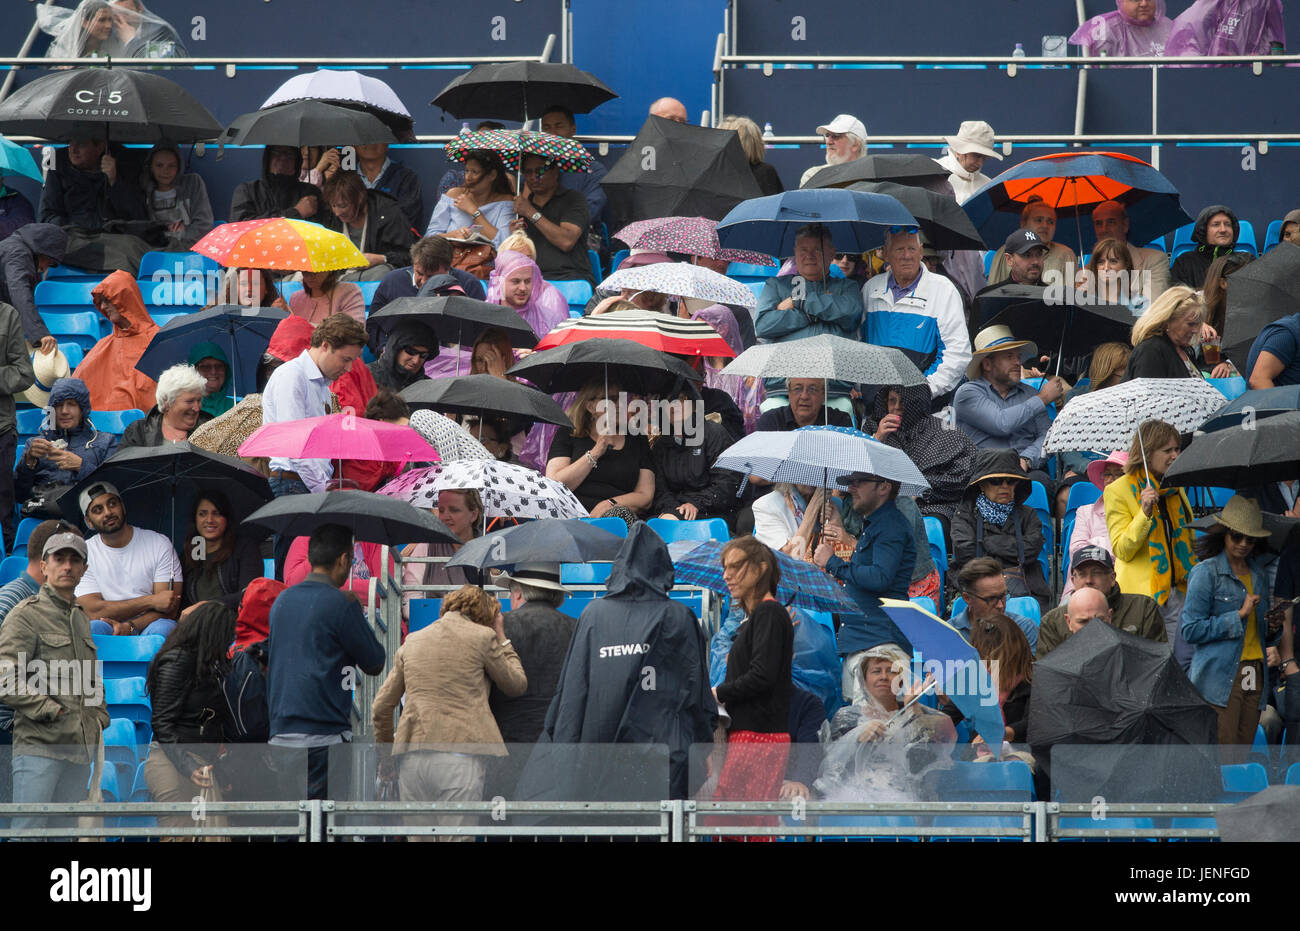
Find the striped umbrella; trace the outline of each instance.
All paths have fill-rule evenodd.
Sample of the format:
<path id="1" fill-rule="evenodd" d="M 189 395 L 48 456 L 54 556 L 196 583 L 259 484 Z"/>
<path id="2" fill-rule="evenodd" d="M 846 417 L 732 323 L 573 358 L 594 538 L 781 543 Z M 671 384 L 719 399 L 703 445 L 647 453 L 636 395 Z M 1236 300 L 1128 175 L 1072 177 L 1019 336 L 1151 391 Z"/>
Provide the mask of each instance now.
<path id="1" fill-rule="evenodd" d="M 518 171 L 523 156 L 531 154 L 548 160 L 567 172 L 581 172 L 590 170 L 595 161 L 578 140 L 547 133 L 522 130 L 481 130 L 461 134 L 445 146 L 446 158 L 463 163 L 470 152 L 478 150 L 492 151 L 500 157 L 509 170 Z"/>
<path id="2" fill-rule="evenodd" d="M 536 348 L 542 350 L 592 338 L 624 338 L 659 351 L 680 355 L 734 358 L 735 352 L 718 332 L 704 320 L 680 318 L 661 313 L 641 310 L 627 310 L 586 317 L 564 320 L 538 342 Z"/>
<path id="3" fill-rule="evenodd" d="M 347 236 L 308 221 L 282 218 L 264 218 L 219 225 L 195 244 L 194 251 L 214 259 L 224 266 L 289 271 L 327 271 L 367 267 L 368 261 Z"/>
<path id="4" fill-rule="evenodd" d="M 767 266 L 778 264 L 772 255 L 754 251 L 722 248 L 718 242 L 717 229 L 718 221 L 703 217 L 663 217 L 632 222 L 613 236 L 631 248 L 656 252 L 673 252 L 713 259 Z"/>
<path id="5" fill-rule="evenodd" d="M 830 426 L 810 426 L 791 431 L 761 431 L 753 433 L 724 450 L 715 462 L 715 466 L 758 476 L 772 482 L 783 482 L 828 488 L 841 477 L 856 473 L 875 475 L 901 483 L 900 495 L 921 496 L 930 486 L 918 468 L 903 451 L 879 442 L 866 434 L 849 428 Z"/>

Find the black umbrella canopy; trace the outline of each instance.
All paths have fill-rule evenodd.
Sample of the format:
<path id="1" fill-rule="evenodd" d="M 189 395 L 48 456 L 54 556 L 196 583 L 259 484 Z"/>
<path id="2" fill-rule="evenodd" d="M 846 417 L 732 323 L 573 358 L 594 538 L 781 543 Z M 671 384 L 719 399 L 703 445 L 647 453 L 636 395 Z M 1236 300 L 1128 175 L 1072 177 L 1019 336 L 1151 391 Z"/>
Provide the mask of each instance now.
<path id="1" fill-rule="evenodd" d="M 219 346 L 225 354 L 231 369 L 229 386 L 238 396 L 256 392 L 257 372 L 272 336 L 280 321 L 289 316 L 288 312 L 272 307 L 246 307 L 239 305 L 219 305 L 214 307 L 172 319 L 153 336 L 145 352 L 136 362 L 137 370 L 156 380 L 167 367 L 188 362 L 191 349 L 199 343 L 212 342 Z"/>
<path id="2" fill-rule="evenodd" d="M 529 424 L 540 422 L 571 428 L 572 423 L 565 410 L 548 395 L 529 386 L 487 374 L 476 374 L 450 378 L 422 379 L 402 390 L 400 394 L 412 409 L 428 409 L 451 413 L 500 415 Z"/>
<path id="3" fill-rule="evenodd" d="M 1271 785 L 1249 798 L 1221 809 L 1215 814 L 1221 840 L 1226 843 L 1247 842 L 1294 842 L 1300 835 L 1300 785 Z"/>
<path id="4" fill-rule="evenodd" d="M 241 115 L 220 133 L 221 144 L 248 145 L 320 146 L 347 144 L 392 143 L 398 141 L 392 130 L 376 116 L 366 111 L 313 99 L 306 99 L 283 104 Z"/>
<path id="5" fill-rule="evenodd" d="M 1284 240 L 1262 257 L 1233 273 L 1228 291 L 1228 302 L 1223 342 L 1224 350 L 1240 371 L 1245 372 L 1250 348 L 1261 329 L 1269 323 L 1296 312 L 1300 305 L 1300 246 Z"/>
<path id="6" fill-rule="evenodd" d="M 508 335 L 513 348 L 531 348 L 537 344 L 538 337 L 527 322 L 512 308 L 460 295 L 404 297 L 395 299 L 367 318 L 366 325 L 372 340 L 381 347 L 388 331 L 398 323 L 413 322 L 429 327 L 440 343 L 450 345 L 472 345 L 483 332 L 491 328 L 503 329 Z"/>
<path id="7" fill-rule="evenodd" d="M 873 154 L 837 165 L 822 167 L 802 187 L 813 188 L 846 187 L 856 182 L 887 181 L 943 192 L 938 182 L 947 185 L 948 172 L 932 159 L 921 155 L 903 154 Z"/>
<path id="8" fill-rule="evenodd" d="M 913 186 L 887 181 L 855 182 L 847 187 L 852 190 L 889 195 L 898 200 L 917 221 L 925 240 L 936 250 L 983 250 L 988 248 L 968 216 L 958 205 L 955 197 Z"/>
<path id="9" fill-rule="evenodd" d="M 638 220 L 672 216 L 700 216 L 719 221 L 740 201 L 762 196 L 736 132 L 689 125 L 650 115 L 627 150 L 602 181 L 615 219 L 613 229 Z"/>
<path id="10" fill-rule="evenodd" d="M 1007 281 L 995 287 L 985 289 L 972 299 L 972 329 L 975 333 L 986 327 L 993 318 L 1004 310 L 1021 304 L 1030 303 L 1042 306 L 1046 303 L 1047 287 L 1039 285 L 1024 285 Z"/>
<path id="11" fill-rule="evenodd" d="M 267 479 L 238 459 L 217 454 L 180 442 L 154 447 L 132 447 L 115 453 L 90 475 L 61 495 L 57 502 L 65 517 L 75 525 L 83 522 L 78 499 L 82 491 L 100 482 L 108 482 L 116 487 L 122 497 L 128 524 L 168 535 L 180 549 L 199 495 L 210 490 L 220 491 L 227 497 L 234 512 L 226 518 L 236 523 L 271 499 L 272 495 Z"/>
<path id="12" fill-rule="evenodd" d="M 510 369 L 506 374 L 528 380 L 549 393 L 579 390 L 589 383 L 603 381 L 633 395 L 663 395 L 701 380 L 701 376 L 679 359 L 627 339 L 603 338 L 587 340 L 533 353 Z"/>
<path id="13" fill-rule="evenodd" d="M 1242 489 L 1300 477 L 1300 410 L 1256 420 L 1245 420 L 1239 425 L 1197 435 L 1165 474 L 1165 483 L 1183 486 L 1205 486 Z"/>
<path id="14" fill-rule="evenodd" d="M 0 132 L 63 141 L 107 136 L 110 141 L 127 143 L 190 142 L 216 139 L 221 131 L 221 125 L 205 107 L 177 83 L 151 72 L 109 67 L 81 67 L 41 77 L 24 86 L 0 104 Z"/>
<path id="15" fill-rule="evenodd" d="M 1217 712 L 1199 693 L 1176 662 L 1169 645 L 1155 643 L 1093 620 L 1034 666 L 1034 696 L 1028 719 L 1028 739 L 1037 760 L 1051 759 L 1052 783 L 1066 801 L 1086 800 L 1100 794 L 1109 801 L 1205 800 L 1206 793 L 1218 794 L 1220 775 L 1214 745 L 1217 741 Z"/>
<path id="16" fill-rule="evenodd" d="M 1053 357 L 1053 371 L 1059 360 L 1059 373 L 1072 381 L 1087 373 L 1093 351 L 1104 342 L 1129 343 L 1134 317 L 1127 307 L 1116 305 L 1072 306 L 1034 301 L 1010 305 L 995 315 L 985 326 L 1000 325 L 1008 326 L 1015 339 L 1033 341 L 1040 351 Z"/>
<path id="17" fill-rule="evenodd" d="M 481 568 L 514 566 L 529 563 L 579 563 L 614 560 L 624 539 L 579 519 L 549 519 L 532 521 L 481 536 L 464 545 L 449 562 L 448 566 L 468 566 Z"/>
<path id="18" fill-rule="evenodd" d="M 410 543 L 460 543 L 459 539 L 436 517 L 399 499 L 364 491 L 344 490 L 321 493 L 281 496 L 247 516 L 244 525 L 257 531 L 293 536 L 308 536 L 318 527 L 334 523 L 346 527 L 358 541 L 394 545 Z"/>
<path id="19" fill-rule="evenodd" d="M 522 121 L 539 118 L 549 106 L 563 106 L 575 113 L 587 113 L 601 104 L 618 96 L 595 76 L 570 64 L 529 61 L 478 64 L 449 84 L 430 102 L 458 119 L 474 117 Z"/>

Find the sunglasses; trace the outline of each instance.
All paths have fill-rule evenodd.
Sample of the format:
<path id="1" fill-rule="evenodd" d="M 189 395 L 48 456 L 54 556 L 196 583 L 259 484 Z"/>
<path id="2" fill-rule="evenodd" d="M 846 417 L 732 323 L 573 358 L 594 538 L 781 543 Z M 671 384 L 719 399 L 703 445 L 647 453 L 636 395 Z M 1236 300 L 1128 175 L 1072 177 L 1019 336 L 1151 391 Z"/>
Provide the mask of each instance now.
<path id="1" fill-rule="evenodd" d="M 914 225 L 902 226 L 904 225 L 895 225 L 889 227 L 889 233 L 894 234 L 906 233 L 909 234 L 914 234 L 919 231 L 919 227 Z"/>
<path id="2" fill-rule="evenodd" d="M 401 350 L 402 352 L 426 361 L 430 355 L 429 350 L 424 350 L 411 346 L 403 346 Z"/>
<path id="3" fill-rule="evenodd" d="M 1254 538 L 1242 533 L 1235 531 L 1227 531 L 1227 536 L 1235 542 L 1240 543 L 1249 541 L 1254 542 Z"/>
<path id="4" fill-rule="evenodd" d="M 1010 485 L 1015 485 L 1018 479 L 1005 477 L 993 477 L 995 478 L 983 479 L 984 482 L 995 487 L 1002 487 Z"/>

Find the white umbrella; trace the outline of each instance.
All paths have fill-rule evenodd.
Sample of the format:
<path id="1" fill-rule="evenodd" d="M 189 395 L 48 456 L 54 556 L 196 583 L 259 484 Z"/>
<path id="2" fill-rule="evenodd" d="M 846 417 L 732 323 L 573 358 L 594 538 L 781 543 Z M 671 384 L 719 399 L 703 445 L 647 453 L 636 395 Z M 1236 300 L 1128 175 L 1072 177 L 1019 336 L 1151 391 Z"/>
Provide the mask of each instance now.
<path id="1" fill-rule="evenodd" d="M 900 385 L 905 387 L 926 384 L 926 378 L 912 361 L 899 349 L 874 345 L 827 334 L 785 342 L 758 345 L 748 348 L 721 370 L 721 374 L 728 375 L 781 378 L 818 378 L 873 385 Z"/>
<path id="2" fill-rule="evenodd" d="M 405 473 L 379 490 L 379 494 L 388 494 L 399 497 L 417 507 L 435 509 L 440 491 L 473 489 L 479 491 L 484 505 L 484 516 L 523 519 L 572 518 L 589 516 L 587 510 L 566 486 L 523 466 L 492 460 L 459 460 Z"/>
<path id="3" fill-rule="evenodd" d="M 707 268 L 686 263 L 659 263 L 617 271 L 599 284 L 598 291 L 615 292 L 625 289 L 640 291 L 651 291 L 678 297 L 700 299 L 713 303 L 739 306 L 751 309 L 756 306 L 756 298 L 750 289 L 726 276 Z"/>
<path id="4" fill-rule="evenodd" d="M 396 93 L 382 80 L 350 70 L 318 70 L 313 72 L 296 75 L 280 86 L 258 109 L 265 109 L 297 100 L 312 99 L 349 105 L 372 112 L 397 130 L 399 124 L 409 131 L 413 122 L 412 116 Z M 383 119 L 390 115 L 399 119 Z"/>
<path id="5" fill-rule="evenodd" d="M 812 426 L 790 431 L 762 431 L 751 434 L 724 450 L 715 462 L 715 466 L 758 476 L 773 482 L 785 482 L 820 487 L 831 487 L 842 477 L 857 472 L 901 482 L 900 495 L 920 496 L 930 487 L 923 474 L 903 451 L 879 442 L 865 434 L 848 428 L 831 426 Z"/>
<path id="6" fill-rule="evenodd" d="M 1111 450 L 1127 448 L 1141 423 L 1152 419 L 1169 423 L 1181 433 L 1190 433 L 1227 403 L 1225 397 L 1205 380 L 1198 378 L 1142 378 L 1073 398 L 1062 410 L 1048 430 L 1044 444 L 1046 454 L 1082 450 Z"/>

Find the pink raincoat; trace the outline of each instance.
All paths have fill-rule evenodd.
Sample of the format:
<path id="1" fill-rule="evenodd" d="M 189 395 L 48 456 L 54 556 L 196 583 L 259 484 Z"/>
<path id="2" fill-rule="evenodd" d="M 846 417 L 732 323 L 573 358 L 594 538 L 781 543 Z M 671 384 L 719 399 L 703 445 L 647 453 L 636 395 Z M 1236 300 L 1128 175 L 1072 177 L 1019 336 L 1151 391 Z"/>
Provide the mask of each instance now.
<path id="1" fill-rule="evenodd" d="M 1197 0 L 1176 19 L 1164 53 L 1169 56 L 1198 55 L 1246 55 L 1269 53 L 1271 43 L 1285 44 L 1282 0 Z"/>
<path id="2" fill-rule="evenodd" d="M 1155 18 L 1149 23 L 1143 23 L 1123 15 L 1122 0 L 1116 0 L 1117 12 L 1101 14 L 1086 21 L 1069 39 L 1071 44 L 1083 46 L 1084 53 L 1090 56 L 1131 57 L 1164 55 L 1174 23 L 1166 15 L 1165 0 L 1156 0 Z"/>

